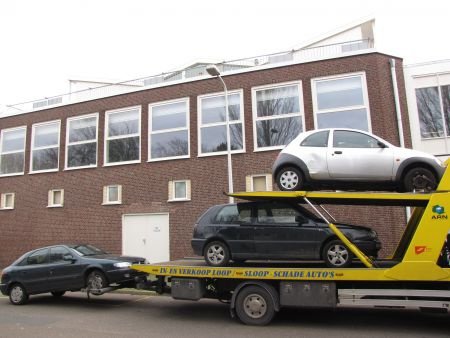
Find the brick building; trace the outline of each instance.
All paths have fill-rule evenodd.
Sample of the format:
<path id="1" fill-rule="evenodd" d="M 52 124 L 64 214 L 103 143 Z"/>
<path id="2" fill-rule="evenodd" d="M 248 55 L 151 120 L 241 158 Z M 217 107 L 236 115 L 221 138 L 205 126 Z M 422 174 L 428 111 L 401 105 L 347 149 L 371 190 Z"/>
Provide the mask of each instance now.
<path id="1" fill-rule="evenodd" d="M 196 64 L 198 72 L 193 77 L 181 76 L 170 82 L 155 82 L 118 94 L 72 103 L 57 100 L 53 108 L 49 100 L 37 110 L 0 118 L 0 192 L 2 197 L 0 212 L 0 267 L 6 266 L 22 253 L 36 247 L 60 242 L 88 242 L 114 253 L 142 254 L 152 261 L 171 259 L 192 255 L 190 244 L 193 226 L 199 215 L 212 205 L 227 202 L 227 166 L 223 88 L 221 82 L 202 73 L 205 65 Z M 298 60 L 295 55 L 267 64 L 256 63 L 252 67 L 222 64 L 223 78 L 228 86 L 234 186 L 235 191 L 273 189 L 271 166 L 280 149 L 300 132 L 321 127 L 351 127 L 371 131 L 398 146 L 399 136 L 395 99 L 397 94 L 403 125 L 409 125 L 401 59 L 380 53 L 364 45 L 361 49 L 330 57 Z M 405 209 L 380 207 L 332 207 L 340 220 L 371 226 L 377 230 L 384 246 L 383 256 L 391 252 L 402 233 L 405 216 Z M 395 73 L 397 88 L 392 78 L 392 60 L 396 61 Z M 403 137 L 410 147 L 410 133 L 406 127 Z"/>

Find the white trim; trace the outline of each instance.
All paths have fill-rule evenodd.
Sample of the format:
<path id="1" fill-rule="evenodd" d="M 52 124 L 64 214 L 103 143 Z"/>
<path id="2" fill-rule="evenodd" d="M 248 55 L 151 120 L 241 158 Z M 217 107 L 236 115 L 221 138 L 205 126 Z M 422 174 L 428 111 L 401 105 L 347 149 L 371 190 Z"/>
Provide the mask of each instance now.
<path id="1" fill-rule="evenodd" d="M 64 205 L 64 189 L 50 189 L 48 193 L 48 208 L 61 207 L 65 206 Z M 55 202 L 55 194 L 56 192 L 60 192 L 61 194 L 61 203 L 57 204 L 53 203 Z"/>
<path id="2" fill-rule="evenodd" d="M 303 90 L 303 85 L 301 80 L 297 80 L 293 81 L 279 83 L 276 83 L 257 86 L 251 88 L 252 98 L 252 115 L 253 119 L 252 124 L 253 130 L 254 152 L 266 151 L 283 149 L 285 145 L 281 145 L 265 147 L 258 147 L 257 130 L 256 125 L 257 121 L 273 120 L 283 118 L 300 117 L 301 119 L 302 128 L 301 132 L 305 131 L 305 122 Z M 281 88 L 291 86 L 297 86 L 299 102 L 299 112 L 280 115 L 275 115 L 263 117 L 262 118 L 257 116 L 257 106 L 256 93 L 263 90 Z"/>
<path id="3" fill-rule="evenodd" d="M 142 144 L 141 135 L 141 123 L 142 105 L 136 105 L 134 106 L 126 107 L 118 109 L 111 110 L 105 111 L 105 116 L 104 139 L 104 156 L 103 167 L 109 166 L 122 165 L 138 163 L 141 163 L 141 148 Z M 139 136 L 139 151 L 138 149 L 139 159 L 131 161 L 115 162 L 111 163 L 107 162 L 108 156 L 107 149 L 107 145 L 108 141 L 118 139 L 130 138 L 135 136 Z M 108 125 L 109 121 L 109 116 L 113 114 L 117 114 L 124 113 L 128 111 L 135 110 L 133 109 L 138 109 L 138 133 L 123 135 L 118 136 L 108 137 L 109 127 Z"/>
<path id="4" fill-rule="evenodd" d="M 0 210 L 13 210 L 15 207 L 15 193 L 2 193 L 0 196 Z M 6 202 L 7 196 L 12 196 L 12 205 L 8 207 L 7 205 L 6 207 Z"/>
<path id="5" fill-rule="evenodd" d="M 103 187 L 103 201 L 102 205 L 118 205 L 122 204 L 122 185 L 114 184 L 110 185 L 108 185 Z M 117 194 L 118 200 L 116 201 L 110 201 L 110 195 L 109 188 L 114 188 L 112 187 L 117 187 Z"/>
<path id="6" fill-rule="evenodd" d="M 254 178 L 263 177 L 265 178 L 265 182 L 266 188 L 265 186 L 265 191 L 272 191 L 272 174 L 256 174 L 252 175 L 249 175 L 250 181 L 250 185 L 249 187 L 251 192 L 253 192 L 255 191 L 254 186 Z"/>
<path id="7" fill-rule="evenodd" d="M 359 109 L 365 109 L 366 111 L 368 126 L 368 132 L 371 133 L 372 129 L 370 109 L 370 105 L 368 93 L 366 73 L 364 70 L 360 72 L 346 73 L 329 76 L 321 77 L 311 78 L 311 91 L 313 107 L 314 127 L 316 129 L 318 128 L 317 115 L 322 113 L 339 112 L 354 110 Z M 364 105 L 347 106 L 331 109 L 324 109 L 319 111 L 318 107 L 317 96 L 317 88 L 316 83 L 349 78 L 354 77 L 360 77 L 361 81 L 363 99 Z M 329 127 L 333 129 L 333 126 Z"/>
<path id="8" fill-rule="evenodd" d="M 191 201 L 191 181 L 187 179 L 185 180 L 177 180 L 169 181 L 169 197 L 168 202 L 176 202 L 187 201 Z M 185 197 L 180 198 L 176 198 L 176 183 L 185 183 Z"/>
<path id="9" fill-rule="evenodd" d="M 177 159 L 190 158 L 190 97 L 184 97 L 182 98 L 164 101 L 155 102 L 148 104 L 148 136 L 147 134 L 148 141 L 147 162 L 155 162 L 169 160 Z M 167 133 L 179 131 L 183 131 L 187 129 L 188 147 L 188 151 L 187 155 L 172 156 L 168 157 L 155 158 L 151 158 L 151 136 L 154 135 Z M 186 127 L 181 127 L 159 130 L 152 133 L 152 119 L 153 107 L 154 107 L 174 104 L 184 102 L 186 106 Z"/>
<path id="10" fill-rule="evenodd" d="M 23 170 L 20 172 L 11 173 L 5 174 L 1 174 L 0 172 L 0 177 L 16 176 L 20 175 L 24 175 L 25 171 L 25 163 L 26 147 L 27 131 L 27 127 L 28 126 L 24 125 L 22 126 L 4 129 L 1 130 L 0 137 L 0 166 L 1 164 L 1 156 L 4 155 L 19 153 L 23 153 L 24 160 L 23 161 Z M 3 140 L 3 136 L 5 132 L 9 132 L 18 130 L 22 130 L 20 129 L 24 129 L 25 133 L 24 132 L 24 137 L 23 150 L 21 151 L 16 151 L 2 152 Z"/>
<path id="11" fill-rule="evenodd" d="M 32 137 L 31 144 L 30 159 L 30 163 L 29 174 L 43 173 L 50 172 L 55 172 L 59 171 L 60 157 L 60 142 L 61 124 L 61 120 L 51 120 L 53 121 L 49 121 L 41 123 L 36 123 L 32 125 Z M 57 136 L 58 142 L 57 144 L 58 152 L 57 151 L 58 157 L 57 166 L 56 168 L 40 170 L 33 170 L 33 151 L 38 150 L 54 148 L 56 147 L 55 145 L 51 146 L 39 147 L 35 148 L 34 146 L 35 136 L 35 129 L 39 127 L 47 125 L 54 124 L 55 122 L 58 126 L 58 138 Z"/>
<path id="12" fill-rule="evenodd" d="M 197 96 L 197 151 L 198 157 L 203 157 L 223 155 L 227 155 L 227 151 L 213 152 L 206 153 L 202 153 L 201 148 L 201 128 L 204 127 L 225 126 L 226 129 L 226 121 L 221 122 L 209 123 L 203 126 L 201 121 L 202 113 L 202 99 L 217 97 L 224 97 L 224 91 L 221 91 Z M 228 92 L 228 98 L 232 95 L 239 94 L 240 115 L 240 119 L 238 120 L 229 121 L 230 126 L 233 124 L 241 124 L 242 130 L 242 149 L 234 150 L 229 149 L 231 154 L 246 153 L 245 124 L 245 118 L 244 114 L 245 112 L 243 95 L 244 97 L 243 89 L 242 89 L 230 90 Z"/>
<path id="13" fill-rule="evenodd" d="M 69 170 L 89 168 L 93 168 L 97 167 L 98 163 L 98 143 L 99 121 L 99 112 L 95 113 L 84 115 L 68 118 L 66 121 L 66 132 L 65 155 L 65 165 L 64 170 Z M 75 145 L 92 143 L 94 142 L 93 138 L 92 140 L 80 141 L 69 144 L 69 138 L 70 128 L 69 126 L 72 121 L 80 120 L 89 118 L 96 117 L 96 136 L 95 140 L 96 146 L 96 161 L 95 165 L 80 166 L 74 167 L 68 167 L 68 149 L 70 145 Z"/>

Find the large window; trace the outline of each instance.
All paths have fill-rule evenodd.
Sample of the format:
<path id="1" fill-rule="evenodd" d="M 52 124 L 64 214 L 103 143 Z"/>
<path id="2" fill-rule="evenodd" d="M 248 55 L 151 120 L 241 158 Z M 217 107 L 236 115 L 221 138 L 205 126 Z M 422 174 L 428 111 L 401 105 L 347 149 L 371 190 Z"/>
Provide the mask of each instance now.
<path id="1" fill-rule="evenodd" d="M 66 135 L 67 139 L 66 143 L 67 147 L 66 152 L 66 168 L 70 169 L 88 167 L 95 167 L 97 164 L 97 146 L 98 114 L 90 115 L 68 119 L 67 124 L 67 131 Z"/>
<path id="2" fill-rule="evenodd" d="M 58 171 L 59 161 L 59 147 L 60 121 L 54 121 L 45 123 L 33 125 L 32 149 L 31 162 L 31 172 L 54 171 Z"/>
<path id="3" fill-rule="evenodd" d="M 295 83 L 275 85 L 255 88 L 252 89 L 253 104 L 254 128 L 255 150 L 262 150 L 279 149 L 294 139 L 304 129 L 303 124 L 303 101 L 300 81 Z"/>
<path id="4" fill-rule="evenodd" d="M 140 118 L 141 108 L 140 107 L 132 107 L 120 110 L 107 112 L 106 117 L 105 157 L 105 165 L 123 164 L 130 163 L 136 163 L 140 161 Z"/>
<path id="5" fill-rule="evenodd" d="M 213 155 L 226 153 L 227 149 L 226 124 L 225 105 L 225 96 L 222 94 L 199 97 L 199 155 Z M 237 92 L 228 92 L 228 101 L 229 123 L 231 150 L 233 152 L 241 152 L 245 151 L 245 147 L 244 143 L 243 112 L 242 91 Z"/>
<path id="6" fill-rule="evenodd" d="M 0 175 L 11 175 L 24 174 L 25 143 L 26 135 L 26 127 L 22 127 L 18 128 L 10 129 L 5 129 L 1 131 L 0 151 Z"/>
<path id="7" fill-rule="evenodd" d="M 180 100 L 149 105 L 149 160 L 157 160 L 189 157 L 189 99 Z"/>
<path id="8" fill-rule="evenodd" d="M 416 96 L 418 111 L 421 135 L 422 138 L 432 138 L 448 136 L 450 133 L 450 85 L 444 85 L 446 86 L 422 88 L 416 89 Z"/>
<path id="9" fill-rule="evenodd" d="M 365 75 L 363 73 L 337 77 L 314 79 L 312 80 L 313 102 L 315 117 L 315 125 L 317 129 L 326 128 L 350 128 L 368 131 L 371 129 L 369 114 L 369 108 Z"/>

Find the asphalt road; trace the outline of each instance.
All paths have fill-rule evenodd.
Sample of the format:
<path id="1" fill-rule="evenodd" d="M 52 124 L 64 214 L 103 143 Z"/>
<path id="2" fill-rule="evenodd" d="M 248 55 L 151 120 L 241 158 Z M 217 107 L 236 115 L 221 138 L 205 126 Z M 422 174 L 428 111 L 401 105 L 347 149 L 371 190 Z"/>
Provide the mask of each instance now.
<path id="1" fill-rule="evenodd" d="M 269 326 L 255 327 L 242 325 L 237 320 L 230 318 L 228 305 L 212 300 L 203 300 L 198 302 L 173 300 L 169 297 L 161 296 L 117 294 L 109 294 L 98 297 L 93 297 L 88 301 L 86 295 L 81 293 L 70 293 L 58 300 L 50 295 L 31 296 L 29 304 L 22 306 L 12 306 L 6 297 L 0 297 L 0 337 L 49 337 L 93 337 L 97 338 L 106 337 L 235 337 L 377 337 L 450 337 L 450 314 L 426 314 L 416 310 L 384 309 L 359 309 L 341 308 L 334 310 L 314 310 L 283 309 Z"/>

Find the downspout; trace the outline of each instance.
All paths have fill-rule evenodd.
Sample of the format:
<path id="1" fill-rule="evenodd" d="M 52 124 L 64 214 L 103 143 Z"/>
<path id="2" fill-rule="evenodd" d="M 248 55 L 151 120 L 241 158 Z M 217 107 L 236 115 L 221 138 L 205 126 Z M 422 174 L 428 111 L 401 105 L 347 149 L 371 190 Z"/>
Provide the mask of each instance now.
<path id="1" fill-rule="evenodd" d="M 405 146 L 403 127 L 401 109 L 399 98 L 398 86 L 397 81 L 395 63 L 395 59 L 392 58 L 388 61 L 390 62 L 391 70 L 391 74 L 395 104 L 399 137 L 400 146 L 403 147 Z M 408 222 L 411 216 L 411 209 L 410 207 L 406 207 L 406 219 Z"/>
<path id="2" fill-rule="evenodd" d="M 392 58 L 388 61 L 390 62 L 391 70 L 391 75 L 393 88 L 393 92 L 395 101 L 395 106 L 396 112 L 399 137 L 400 146 L 403 147 L 405 146 L 403 127 L 401 109 L 399 98 L 398 86 L 397 81 L 395 63 L 395 59 Z"/>

